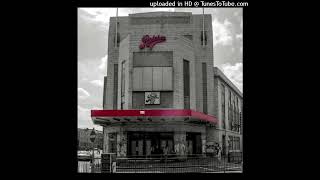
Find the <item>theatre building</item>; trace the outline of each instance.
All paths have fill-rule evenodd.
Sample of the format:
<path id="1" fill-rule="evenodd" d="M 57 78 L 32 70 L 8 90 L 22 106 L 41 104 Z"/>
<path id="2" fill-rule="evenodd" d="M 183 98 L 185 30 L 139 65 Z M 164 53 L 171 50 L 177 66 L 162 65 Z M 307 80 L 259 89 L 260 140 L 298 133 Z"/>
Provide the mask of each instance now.
<path id="1" fill-rule="evenodd" d="M 179 12 L 154 12 L 146 13 L 130 14 L 126 17 L 111 17 L 109 26 L 107 75 L 105 79 L 103 103 L 103 110 L 91 110 L 91 116 L 94 124 L 103 126 L 104 132 L 104 153 L 116 153 L 118 157 L 143 156 L 148 156 L 162 153 L 163 147 L 167 147 L 170 154 L 174 154 L 178 156 L 184 156 L 194 154 L 205 154 L 212 143 L 217 142 L 221 143 L 222 134 L 219 128 L 220 121 L 216 117 L 215 100 L 213 47 L 212 28 L 212 17 L 208 14 L 195 15 L 191 13 Z"/>

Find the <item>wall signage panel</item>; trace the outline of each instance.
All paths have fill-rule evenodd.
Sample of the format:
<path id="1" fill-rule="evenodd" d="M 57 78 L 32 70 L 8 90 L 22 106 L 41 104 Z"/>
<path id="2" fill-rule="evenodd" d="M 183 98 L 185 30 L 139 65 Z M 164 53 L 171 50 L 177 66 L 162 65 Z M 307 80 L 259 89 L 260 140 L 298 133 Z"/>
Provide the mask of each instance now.
<path id="1" fill-rule="evenodd" d="M 145 92 L 145 104 L 160 104 L 160 92 Z"/>

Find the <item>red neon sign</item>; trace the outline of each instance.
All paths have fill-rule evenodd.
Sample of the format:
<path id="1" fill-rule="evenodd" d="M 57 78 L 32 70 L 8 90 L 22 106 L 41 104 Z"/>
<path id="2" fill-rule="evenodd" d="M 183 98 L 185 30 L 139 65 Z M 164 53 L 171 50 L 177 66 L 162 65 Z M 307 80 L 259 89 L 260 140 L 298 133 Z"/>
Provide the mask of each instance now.
<path id="1" fill-rule="evenodd" d="M 144 35 L 142 39 L 141 40 L 139 47 L 140 49 L 144 49 L 145 47 L 149 47 L 151 50 L 155 44 L 160 43 L 166 41 L 166 37 L 164 36 L 159 36 L 161 35 L 151 37 L 148 35 Z"/>

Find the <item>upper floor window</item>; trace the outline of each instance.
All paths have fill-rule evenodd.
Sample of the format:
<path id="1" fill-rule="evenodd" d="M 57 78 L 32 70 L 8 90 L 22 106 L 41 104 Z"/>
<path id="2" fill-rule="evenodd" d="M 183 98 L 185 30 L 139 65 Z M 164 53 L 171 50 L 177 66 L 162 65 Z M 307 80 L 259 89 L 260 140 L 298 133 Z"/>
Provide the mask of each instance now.
<path id="1" fill-rule="evenodd" d="M 222 127 L 224 130 L 225 126 L 225 89 L 224 85 L 221 84 L 221 112 L 222 118 L 221 116 L 222 123 Z"/>
<path id="2" fill-rule="evenodd" d="M 125 95 L 125 60 L 123 60 L 121 64 L 121 109 L 123 109 L 123 106 L 125 102 L 125 97 L 124 99 Z"/>
<path id="3" fill-rule="evenodd" d="M 207 31 L 201 31 L 201 45 L 207 45 Z"/>
<path id="4" fill-rule="evenodd" d="M 117 36 L 114 36 L 114 44 L 117 40 L 117 43 L 116 47 L 119 47 L 120 43 L 120 34 L 118 31 Z"/>

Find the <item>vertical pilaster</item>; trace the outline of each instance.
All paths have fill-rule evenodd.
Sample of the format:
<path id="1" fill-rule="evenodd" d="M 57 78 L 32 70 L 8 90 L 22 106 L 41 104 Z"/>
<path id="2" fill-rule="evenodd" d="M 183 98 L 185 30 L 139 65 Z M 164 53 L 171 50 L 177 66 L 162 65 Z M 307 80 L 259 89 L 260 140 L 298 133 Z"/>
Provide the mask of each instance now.
<path id="1" fill-rule="evenodd" d="M 184 131 L 178 131 L 174 133 L 174 147 L 175 153 L 179 156 L 185 156 L 186 154 L 187 149 L 186 138 L 186 132 Z"/>
<path id="2" fill-rule="evenodd" d="M 118 133 L 117 134 L 117 157 L 126 157 L 127 153 L 127 133 L 122 130 Z"/>
<path id="3" fill-rule="evenodd" d="M 202 154 L 205 154 L 206 152 L 206 133 L 201 133 L 201 137 L 202 147 Z"/>

